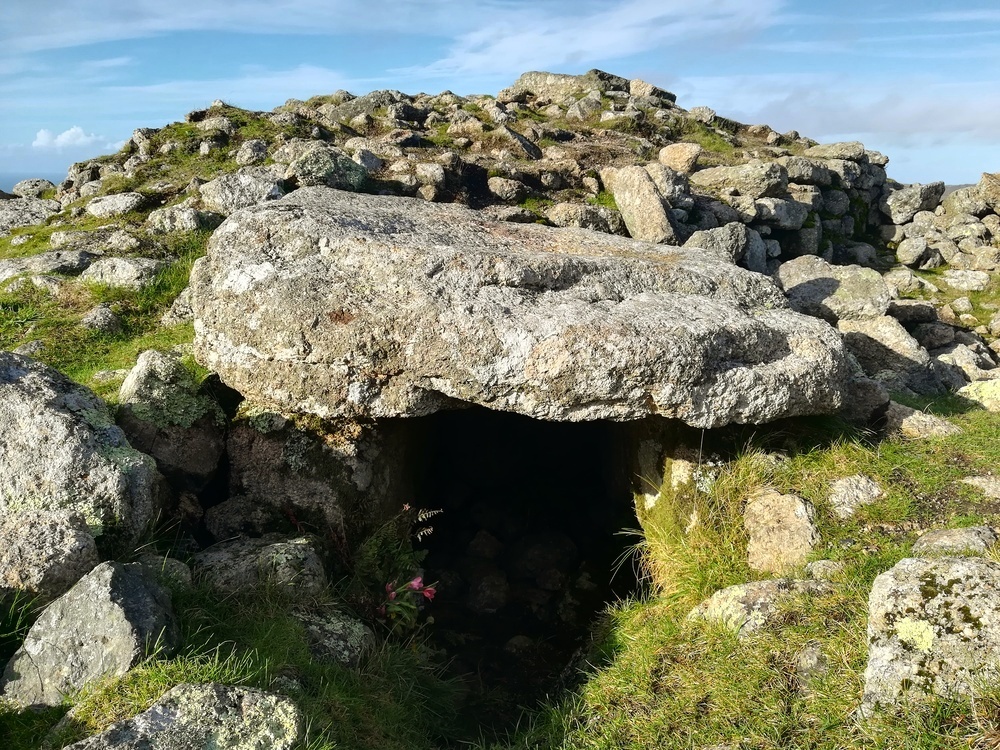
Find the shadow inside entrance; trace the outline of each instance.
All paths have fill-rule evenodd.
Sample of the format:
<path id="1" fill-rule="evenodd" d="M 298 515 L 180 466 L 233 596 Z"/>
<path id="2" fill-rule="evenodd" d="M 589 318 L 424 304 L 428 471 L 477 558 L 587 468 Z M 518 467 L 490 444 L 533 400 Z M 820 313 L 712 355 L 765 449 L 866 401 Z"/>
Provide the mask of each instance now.
<path id="1" fill-rule="evenodd" d="M 633 594 L 637 585 L 630 549 L 637 537 L 622 531 L 637 528 L 631 489 L 631 444 L 629 426 L 610 422 L 554 423 L 475 407 L 459 411 L 443 412 L 415 421 L 413 474 L 416 507 L 443 511 L 427 522 L 434 530 L 420 542 L 427 550 L 425 579 L 439 582 L 438 595 L 428 612 L 433 616 L 432 637 L 449 655 L 454 673 L 463 677 L 469 689 L 469 731 L 492 733 L 511 727 L 525 708 L 571 683 L 573 655 L 583 647 L 596 617 L 610 601 Z"/>

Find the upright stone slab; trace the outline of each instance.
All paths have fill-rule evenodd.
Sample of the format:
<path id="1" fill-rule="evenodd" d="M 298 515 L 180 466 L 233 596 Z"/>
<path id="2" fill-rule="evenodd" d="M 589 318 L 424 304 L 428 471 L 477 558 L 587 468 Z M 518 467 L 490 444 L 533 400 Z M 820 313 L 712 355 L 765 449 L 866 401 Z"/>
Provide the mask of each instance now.
<path id="1" fill-rule="evenodd" d="M 709 251 L 666 248 L 588 231 L 501 223 L 459 206 L 343 192 L 325 188 L 303 188 L 279 201 L 250 208 L 231 216 L 213 235 L 208 253 L 191 274 L 197 357 L 248 398 L 283 412 L 349 419 L 421 416 L 463 402 L 548 420 L 638 419 L 650 415 L 678 418 L 699 428 L 837 411 L 847 398 L 850 372 L 840 337 L 827 323 L 789 311 L 785 297 L 769 278 L 740 269 Z"/>

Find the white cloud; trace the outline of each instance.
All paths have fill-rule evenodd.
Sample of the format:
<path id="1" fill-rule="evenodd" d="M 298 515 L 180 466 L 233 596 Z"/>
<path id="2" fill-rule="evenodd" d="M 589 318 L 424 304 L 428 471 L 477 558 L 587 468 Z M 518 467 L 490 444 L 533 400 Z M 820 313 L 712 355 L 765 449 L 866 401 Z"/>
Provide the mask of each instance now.
<path id="1" fill-rule="evenodd" d="M 108 140 L 100 136 L 86 133 L 80 126 L 74 126 L 56 135 L 48 129 L 42 129 L 38 131 L 31 147 L 42 149 L 52 149 L 59 150 L 89 146 L 104 142 Z"/>

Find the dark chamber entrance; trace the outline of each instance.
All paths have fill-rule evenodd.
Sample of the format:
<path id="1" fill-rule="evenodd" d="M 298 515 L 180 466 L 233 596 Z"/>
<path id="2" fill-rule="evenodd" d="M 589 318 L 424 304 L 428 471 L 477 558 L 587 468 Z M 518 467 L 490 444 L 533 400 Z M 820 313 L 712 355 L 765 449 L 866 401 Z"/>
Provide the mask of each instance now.
<path id="1" fill-rule="evenodd" d="M 454 670 L 468 681 L 471 703 L 481 723 L 499 730 L 527 707 L 566 684 L 566 670 L 605 603 L 635 592 L 636 576 L 629 550 L 636 538 L 619 532 L 637 527 L 631 488 L 631 443 L 627 426 L 609 422 L 553 423 L 476 407 L 458 411 L 442 412 L 420 420 L 414 442 L 413 478 L 417 507 L 443 510 L 429 522 L 434 530 L 420 542 L 428 551 L 425 579 L 440 582 L 437 597 L 428 612 L 434 617 L 433 636 L 451 658 Z"/>

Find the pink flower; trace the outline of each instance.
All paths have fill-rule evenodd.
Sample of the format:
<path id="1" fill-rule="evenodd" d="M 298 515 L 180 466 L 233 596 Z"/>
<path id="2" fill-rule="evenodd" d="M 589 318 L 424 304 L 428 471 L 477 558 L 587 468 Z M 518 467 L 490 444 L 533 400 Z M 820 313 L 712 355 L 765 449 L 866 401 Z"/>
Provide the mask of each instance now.
<path id="1" fill-rule="evenodd" d="M 433 600 L 436 593 L 436 589 L 432 586 L 427 586 L 422 592 L 423 596 L 429 600 Z"/>
<path id="2" fill-rule="evenodd" d="M 393 581 L 386 584 L 385 587 L 386 592 L 390 601 L 396 599 L 396 593 L 395 588 L 397 582 Z"/>
<path id="3" fill-rule="evenodd" d="M 408 587 L 413 590 L 420 590 L 423 585 L 423 581 L 421 576 L 416 576 L 413 580 L 409 582 Z"/>

